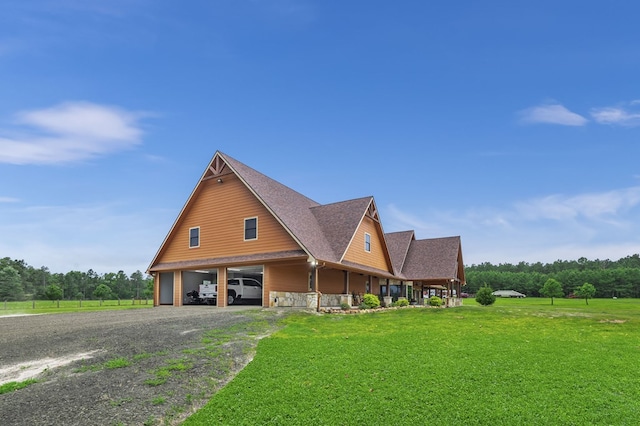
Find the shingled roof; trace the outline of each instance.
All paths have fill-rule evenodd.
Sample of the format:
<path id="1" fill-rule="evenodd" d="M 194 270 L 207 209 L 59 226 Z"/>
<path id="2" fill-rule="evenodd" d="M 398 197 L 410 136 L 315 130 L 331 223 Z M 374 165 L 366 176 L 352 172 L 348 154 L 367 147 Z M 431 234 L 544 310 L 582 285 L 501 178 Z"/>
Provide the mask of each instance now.
<path id="1" fill-rule="evenodd" d="M 408 280 L 449 279 L 457 276 L 458 259 L 460 258 L 461 243 L 459 235 L 454 237 L 414 240 L 411 241 L 401 274 Z"/>
<path id="2" fill-rule="evenodd" d="M 342 258 L 368 207 L 373 200 L 372 196 L 324 205 L 310 208 L 317 221 L 322 232 L 331 246 L 334 257 L 334 261 L 338 261 Z"/>
<path id="3" fill-rule="evenodd" d="M 286 186 L 221 152 L 217 151 L 198 184 L 176 220 L 178 222 L 202 180 L 234 173 L 281 224 L 300 246 L 306 255 L 321 261 L 339 264 L 367 271 L 366 265 L 357 265 L 342 260 L 357 229 L 367 213 L 379 223 L 374 198 L 370 196 L 323 205 Z M 457 276 L 458 261 L 461 257 L 460 237 L 453 237 L 419 240 L 415 239 L 414 230 L 384 234 L 382 241 L 393 269 L 392 273 L 373 269 L 369 272 L 389 278 L 395 277 L 406 280 L 449 279 Z M 165 265 L 155 265 L 154 269 L 168 269 L 178 266 L 191 266 L 190 262 L 172 263 Z M 217 264 L 223 261 L 236 261 L 235 257 L 223 259 L 207 259 L 212 264 Z M 150 266 L 151 270 L 162 248 L 161 247 Z M 163 247 L 173 230 L 173 227 L 163 242 Z M 297 255 L 304 255 L 301 250 Z M 378 223 L 382 232 L 382 225 Z"/>
<path id="4" fill-rule="evenodd" d="M 400 276 L 401 274 L 410 245 L 411 241 L 415 239 L 414 231 L 403 231 L 385 234 L 385 238 L 391 259 L 393 268 L 396 275 Z"/>

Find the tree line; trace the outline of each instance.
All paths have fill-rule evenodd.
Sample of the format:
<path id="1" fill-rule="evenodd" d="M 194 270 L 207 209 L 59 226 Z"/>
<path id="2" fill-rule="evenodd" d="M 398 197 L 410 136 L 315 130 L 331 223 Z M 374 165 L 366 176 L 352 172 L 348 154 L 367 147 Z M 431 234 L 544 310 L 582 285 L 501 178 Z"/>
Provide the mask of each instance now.
<path id="1" fill-rule="evenodd" d="M 600 298 L 621 297 L 640 297 L 640 254 L 635 254 L 615 261 L 607 260 L 590 260 L 583 257 L 573 261 L 558 260 L 552 263 L 533 263 L 521 262 L 517 264 L 506 263 L 495 265 L 488 262 L 477 265 L 465 266 L 465 273 L 467 284 L 465 291 L 474 295 L 482 287 L 486 285 L 494 290 L 515 290 L 528 296 L 537 297 L 543 296 L 540 291 L 548 279 L 553 279 L 561 283 L 563 295 L 572 295 L 585 283 L 591 283 L 596 289 L 595 296 Z"/>
<path id="2" fill-rule="evenodd" d="M 98 274 L 90 268 L 87 272 L 75 271 L 70 271 L 66 273 L 51 273 L 47 267 L 34 268 L 23 260 L 16 260 L 5 257 L 0 260 L 0 300 L 16 301 L 37 299 L 38 300 L 73 300 L 150 298 L 153 294 L 153 278 L 138 270 L 130 275 L 125 274 L 122 270 L 112 273 Z"/>

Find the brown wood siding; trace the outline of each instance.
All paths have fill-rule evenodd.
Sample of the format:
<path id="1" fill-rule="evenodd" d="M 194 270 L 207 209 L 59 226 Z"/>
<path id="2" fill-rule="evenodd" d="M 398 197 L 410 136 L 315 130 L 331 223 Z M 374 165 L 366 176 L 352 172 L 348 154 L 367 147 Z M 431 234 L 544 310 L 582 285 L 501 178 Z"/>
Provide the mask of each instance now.
<path id="1" fill-rule="evenodd" d="M 305 263 L 301 265 L 271 266 L 267 266 L 268 270 L 268 282 L 266 283 L 265 290 L 266 297 L 268 298 L 269 291 L 307 292 L 309 291 L 308 283 L 310 270 L 308 265 Z"/>
<path id="2" fill-rule="evenodd" d="M 351 293 L 362 294 L 366 293 L 366 281 L 368 278 L 368 276 L 362 275 L 355 273 L 350 273 L 349 279 L 350 283 L 349 289 Z"/>
<path id="3" fill-rule="evenodd" d="M 318 289 L 321 293 L 328 294 L 344 294 L 344 272 L 340 270 L 334 269 L 319 269 Z"/>
<path id="4" fill-rule="evenodd" d="M 390 271 L 390 267 L 387 262 L 381 237 L 377 224 L 370 217 L 365 217 L 356 232 L 354 238 L 351 243 L 346 252 L 344 259 L 356 263 L 373 267 L 381 270 Z M 366 253 L 365 249 L 365 233 L 371 234 L 371 251 Z"/>
<path id="5" fill-rule="evenodd" d="M 221 184 L 215 179 L 203 181 L 200 185 L 166 243 L 163 251 L 158 258 L 157 263 L 273 252 L 299 249 L 299 245 L 235 175 L 225 175 Z M 244 242 L 244 218 L 258 217 L 258 239 Z M 189 228 L 200 227 L 200 246 L 196 248 L 189 248 Z"/>
<path id="6" fill-rule="evenodd" d="M 381 294 L 380 293 L 380 280 L 379 278 L 374 276 L 371 280 L 371 293 L 377 295 Z"/>

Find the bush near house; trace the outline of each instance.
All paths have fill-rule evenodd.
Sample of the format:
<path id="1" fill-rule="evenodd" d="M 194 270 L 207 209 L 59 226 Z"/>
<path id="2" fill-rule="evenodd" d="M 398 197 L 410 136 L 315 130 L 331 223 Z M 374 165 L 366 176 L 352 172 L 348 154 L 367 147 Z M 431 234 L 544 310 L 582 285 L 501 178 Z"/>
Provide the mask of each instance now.
<path id="1" fill-rule="evenodd" d="M 440 297 L 433 295 L 435 296 L 431 296 L 428 300 L 428 305 L 431 306 L 437 307 L 442 306 L 443 302 L 443 301 Z"/>
<path id="2" fill-rule="evenodd" d="M 380 301 L 377 295 L 376 295 L 368 293 L 364 295 L 363 300 L 359 307 L 362 309 L 371 309 L 380 307 Z"/>

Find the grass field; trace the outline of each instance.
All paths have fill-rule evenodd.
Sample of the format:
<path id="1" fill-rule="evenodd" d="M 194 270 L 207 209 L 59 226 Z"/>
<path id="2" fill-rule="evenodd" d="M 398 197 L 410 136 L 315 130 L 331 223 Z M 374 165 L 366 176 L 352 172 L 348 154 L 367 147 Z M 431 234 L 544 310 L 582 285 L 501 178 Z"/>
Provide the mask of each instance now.
<path id="1" fill-rule="evenodd" d="M 326 315 L 294 314 L 287 318 L 285 328 L 260 342 L 255 359 L 202 409 L 187 420 L 186 425 L 232 424 L 291 425 L 411 424 L 464 425 L 636 425 L 640 416 L 640 300 L 590 300 L 588 307 L 583 300 L 556 299 L 553 307 L 548 299 L 499 299 L 494 306 L 480 307 L 470 298 L 464 307 L 449 309 L 403 309 L 363 315 Z"/>
<path id="2" fill-rule="evenodd" d="M 124 300 L 105 300 L 101 302 L 98 300 L 85 300 L 81 301 L 77 300 L 48 301 L 40 300 L 32 301 L 10 302 L 0 301 L 0 316 L 9 315 L 38 314 L 73 312 L 79 312 L 103 310 L 143 308 L 151 308 L 154 302 L 150 299 L 146 300 Z"/>

